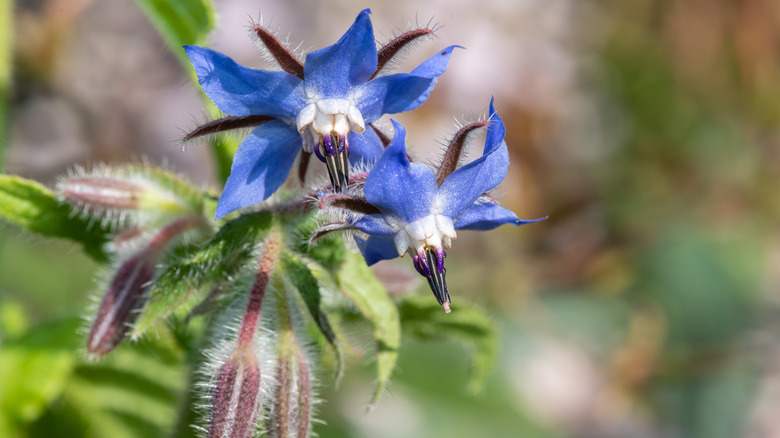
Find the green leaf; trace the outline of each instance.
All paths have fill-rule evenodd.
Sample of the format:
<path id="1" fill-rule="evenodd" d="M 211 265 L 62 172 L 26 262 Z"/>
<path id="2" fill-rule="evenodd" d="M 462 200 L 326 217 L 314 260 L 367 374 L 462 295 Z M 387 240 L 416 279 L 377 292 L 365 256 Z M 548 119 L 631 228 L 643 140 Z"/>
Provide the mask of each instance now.
<path id="1" fill-rule="evenodd" d="M 257 212 L 243 215 L 226 223 L 204 246 L 179 259 L 172 260 L 159 276 L 150 290 L 148 300 L 142 313 L 139 317 L 131 335 L 136 337 L 144 333 L 160 320 L 165 318 L 179 308 L 192 303 L 195 293 L 204 284 L 228 279 L 241 269 L 252 256 L 256 242 L 266 234 L 272 225 L 272 214 L 265 212 Z"/>
<path id="2" fill-rule="evenodd" d="M 67 381 L 64 389 L 56 402 L 50 404 L 42 417 L 32 425 L 30 436 L 51 436 L 54 430 L 57 436 L 79 437 L 146 438 L 164 437 L 175 421 L 177 407 L 182 400 L 185 388 L 186 368 L 185 364 L 186 352 L 181 350 L 168 330 L 162 328 L 155 339 L 149 339 L 136 343 L 125 343 L 100 362 L 84 362 L 78 363 Z"/>
<path id="3" fill-rule="evenodd" d="M 383 392 L 391 376 L 397 360 L 401 336 L 399 316 L 396 306 L 390 299 L 383 285 L 376 277 L 359 254 L 351 252 L 346 252 L 343 266 L 336 274 L 336 279 L 342 291 L 356 306 L 361 313 L 373 326 L 373 335 L 377 345 L 377 387 L 371 403 L 375 404 Z"/>
<path id="4" fill-rule="evenodd" d="M 136 2 L 146 14 L 164 38 L 166 42 L 188 71 L 190 71 L 191 67 L 182 47 L 183 45 L 204 43 L 205 38 L 215 25 L 215 15 L 212 3 L 208 0 L 179 0 L 175 1 L 163 0 L 136 0 Z"/>
<path id="5" fill-rule="evenodd" d="M 342 374 L 342 351 L 337 341 L 336 335 L 326 315 L 321 308 L 321 298 L 319 285 L 315 277 L 306 265 L 302 261 L 287 253 L 282 254 L 282 268 L 285 275 L 298 290 L 314 321 L 322 334 L 335 350 L 337 358 L 337 381 Z"/>
<path id="6" fill-rule="evenodd" d="M 309 239 L 319 224 L 312 218 L 300 222 L 296 227 L 296 234 L 299 236 L 297 249 L 304 254 L 321 265 L 329 271 L 334 272 L 339 270 L 345 261 L 348 251 L 345 246 L 343 237 L 335 234 L 327 235 L 321 238 L 313 245 L 309 245 Z"/>
<path id="7" fill-rule="evenodd" d="M 107 257 L 103 249 L 104 243 L 108 240 L 107 235 L 110 230 L 102 229 L 94 222 L 80 216 L 74 216 L 70 206 L 58 201 L 52 192 L 37 182 L 16 176 L 0 174 L 0 216 L 5 219 L 30 231 L 51 237 L 67 238 L 82 244 L 86 253 L 98 261 L 106 261 Z"/>
<path id="8" fill-rule="evenodd" d="M 459 303 L 452 306 L 452 311 L 449 315 L 443 311 L 441 307 L 432 297 L 413 295 L 407 295 L 402 298 L 398 307 L 401 317 L 402 327 L 418 337 L 424 339 L 431 339 L 454 338 L 469 345 L 472 351 L 471 365 L 471 374 L 467 387 L 470 392 L 478 392 L 484 387 L 484 382 L 495 362 L 497 350 L 497 340 L 495 328 L 491 320 L 482 309 L 472 304 Z"/>
<path id="9" fill-rule="evenodd" d="M 0 432 L 5 436 L 15 436 L 10 430 L 18 429 L 38 419 L 44 412 L 49 404 L 60 396 L 75 368 L 78 358 L 75 352 L 79 336 L 75 333 L 81 322 L 76 318 L 58 322 L 39 325 L 19 338 L 0 345 Z"/>

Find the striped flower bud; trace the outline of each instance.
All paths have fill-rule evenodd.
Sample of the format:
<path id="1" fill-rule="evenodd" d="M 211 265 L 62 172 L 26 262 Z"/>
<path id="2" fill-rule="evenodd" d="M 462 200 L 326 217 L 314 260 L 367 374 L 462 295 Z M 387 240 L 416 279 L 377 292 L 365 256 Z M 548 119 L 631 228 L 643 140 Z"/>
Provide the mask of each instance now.
<path id="1" fill-rule="evenodd" d="M 269 416 L 267 429 L 269 437 L 280 438 L 286 438 L 290 437 L 301 438 L 308 438 L 311 425 L 311 408 L 313 396 L 312 381 L 305 356 L 295 344 L 293 349 L 287 349 L 279 358 L 276 377 L 277 385 L 273 405 Z M 281 340 L 279 342 L 290 342 Z"/>
<path id="2" fill-rule="evenodd" d="M 98 213 L 102 211 L 115 209 L 119 210 L 128 209 L 137 209 L 140 205 L 140 200 L 143 195 L 144 188 L 140 185 L 132 182 L 102 177 L 79 177 L 65 180 L 61 186 L 61 192 L 64 199 L 73 205 L 80 207 L 86 210 L 93 210 Z"/>
<path id="3" fill-rule="evenodd" d="M 212 398 L 212 405 L 209 423 L 208 438 L 248 438 L 254 435 L 255 429 L 256 417 L 258 410 L 260 386 L 260 368 L 252 351 L 242 351 L 238 350 L 218 371 L 216 377 L 216 388 Z"/>
<path id="4" fill-rule="evenodd" d="M 180 216 L 199 212 L 202 207 L 200 198 L 201 194 L 186 183 L 167 172 L 158 169 L 134 166 L 121 166 L 115 167 L 103 166 L 87 171 L 78 169 L 70 176 L 63 178 L 59 184 L 60 197 L 84 215 L 110 222 L 124 222 L 126 218 L 140 219 L 161 218 L 169 220 L 171 215 Z"/>
<path id="5" fill-rule="evenodd" d="M 203 217 L 189 216 L 172 221 L 155 233 L 146 246 L 123 262 L 116 271 L 101 302 L 87 339 L 87 352 L 100 357 L 116 347 L 137 317 L 146 300 L 146 294 L 152 282 L 158 261 L 164 249 L 176 238 L 187 230 L 203 225 Z"/>
<path id="6" fill-rule="evenodd" d="M 113 350 L 123 337 L 136 317 L 144 303 L 144 297 L 153 277 L 157 258 L 155 252 L 143 251 L 124 261 L 116 272 L 102 301 L 88 336 L 87 350 L 90 354 L 101 356 Z"/>
<path id="7" fill-rule="evenodd" d="M 263 302 L 269 282 L 281 250 L 281 236 L 277 233 L 271 233 L 265 243 L 243 318 L 234 352 L 217 371 L 210 400 L 210 410 L 208 429 L 208 438 L 249 438 L 254 435 L 260 400 L 261 374 L 256 354 L 254 342 Z"/>

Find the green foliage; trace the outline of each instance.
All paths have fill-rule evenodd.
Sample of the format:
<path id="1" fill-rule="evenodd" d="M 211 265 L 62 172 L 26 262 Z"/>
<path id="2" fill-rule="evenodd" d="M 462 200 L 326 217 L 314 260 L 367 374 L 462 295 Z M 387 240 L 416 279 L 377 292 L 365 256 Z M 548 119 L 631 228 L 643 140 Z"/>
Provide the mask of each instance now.
<path id="1" fill-rule="evenodd" d="M 148 301 L 133 330 L 133 336 L 138 336 L 146 332 L 157 322 L 171 314 L 183 305 L 191 302 L 197 290 L 205 285 L 216 283 L 227 280 L 239 271 L 252 257 L 256 243 L 266 235 L 273 224 L 272 215 L 266 212 L 257 212 L 243 215 L 228 222 L 207 242 L 202 246 L 169 263 L 167 268 L 161 272 L 150 291 Z"/>
<path id="2" fill-rule="evenodd" d="M 164 436 L 163 431 L 168 429 L 183 388 L 184 352 L 168 331 L 161 331 L 156 340 L 126 346 L 114 352 L 108 360 L 100 362 L 87 362 L 79 351 L 83 340 L 77 332 L 82 320 L 70 318 L 36 326 L 0 344 L 0 435 L 4 437 L 48 437 L 54 429 L 58 436 L 99 438 L 104 436 L 135 438 Z"/>
<path id="3" fill-rule="evenodd" d="M 373 326 L 373 336 L 376 342 L 377 386 L 371 404 L 378 402 L 391 376 L 397 360 L 401 339 L 400 320 L 397 308 L 388 295 L 384 287 L 374 275 L 361 256 L 355 253 L 347 253 L 343 267 L 336 274 L 337 282 L 342 291 L 354 304 L 360 312 Z"/>
<path id="4" fill-rule="evenodd" d="M 298 239 L 297 249 L 322 266 L 327 270 L 333 272 L 339 270 L 346 260 L 348 250 L 346 249 L 343 237 L 336 235 L 327 235 L 320 238 L 314 244 L 310 245 L 308 241 L 309 238 L 317 227 L 317 222 L 313 220 L 306 220 L 300 222 L 296 228 L 296 235 Z"/>
<path id="5" fill-rule="evenodd" d="M 208 0 L 180 0 L 176 1 L 158 0 L 136 0 L 137 4 L 142 8 L 186 69 L 190 71 L 190 66 L 182 47 L 184 45 L 202 43 L 215 24 L 215 16 L 212 2 Z"/>
<path id="6" fill-rule="evenodd" d="M 474 305 L 466 303 L 459 303 L 452 306 L 452 312 L 448 314 L 444 313 L 440 305 L 434 300 L 427 296 L 410 295 L 403 298 L 397 303 L 403 329 L 422 339 L 431 340 L 437 340 L 452 338 L 467 344 L 471 351 L 471 374 L 468 384 L 469 392 L 478 392 L 484 387 L 484 383 L 496 360 L 497 348 L 497 340 L 495 328 L 492 322 L 482 309 Z"/>
<path id="7" fill-rule="evenodd" d="M 79 320 L 67 321 L 41 325 L 15 339 L 5 341 L 0 346 L 0 436 L 10 437 L 17 436 L 26 425 L 35 421 L 41 417 L 51 403 L 60 395 L 76 365 L 76 352 L 77 346 L 75 341 Z"/>
<path id="8" fill-rule="evenodd" d="M 342 352 L 333 329 L 325 313 L 321 307 L 320 287 L 316 279 L 305 263 L 298 259 L 288 253 L 282 254 L 282 270 L 291 283 L 293 284 L 300 294 L 320 332 L 336 351 L 337 359 L 337 376 L 341 375 L 342 365 Z"/>
<path id="9" fill-rule="evenodd" d="M 0 217 L 29 231 L 50 237 L 55 237 L 71 239 L 83 245 L 85 252 L 98 261 L 103 261 L 107 258 L 103 248 L 110 230 L 102 229 L 97 223 L 73 214 L 70 206 L 59 202 L 54 194 L 39 183 L 16 176 L 8 175 L 0 175 Z"/>

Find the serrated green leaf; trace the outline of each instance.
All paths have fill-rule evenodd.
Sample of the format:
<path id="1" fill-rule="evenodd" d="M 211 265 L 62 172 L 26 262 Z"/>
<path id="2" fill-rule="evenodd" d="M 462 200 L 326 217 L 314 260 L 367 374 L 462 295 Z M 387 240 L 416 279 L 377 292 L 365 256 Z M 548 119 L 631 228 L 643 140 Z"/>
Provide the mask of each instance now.
<path id="1" fill-rule="evenodd" d="M 335 350 L 337 359 L 337 381 L 341 375 L 343 354 L 333 329 L 326 315 L 321 308 L 321 298 L 319 285 L 316 279 L 312 273 L 304 263 L 288 253 L 284 253 L 281 260 L 282 264 L 282 268 L 285 275 L 299 292 L 313 319 L 322 334 Z"/>
<path id="2" fill-rule="evenodd" d="M 383 285 L 376 277 L 359 254 L 351 252 L 346 252 L 343 267 L 336 273 L 336 279 L 342 291 L 356 306 L 361 313 L 373 326 L 373 335 L 377 345 L 377 387 L 371 403 L 375 404 L 383 392 L 391 376 L 397 360 L 401 337 L 399 314 L 395 305 L 389 297 Z"/>
<path id="3" fill-rule="evenodd" d="M 180 259 L 171 261 L 168 266 L 159 276 L 150 290 L 148 300 L 133 329 L 132 336 L 136 337 L 144 333 L 160 320 L 166 317 L 182 306 L 190 304 L 196 292 L 204 284 L 229 278 L 237 272 L 252 256 L 255 244 L 266 234 L 272 225 L 272 214 L 265 212 L 257 212 L 243 215 L 226 223 L 213 237 L 200 248 Z"/>
<path id="4" fill-rule="evenodd" d="M 472 348 L 472 363 L 470 376 L 467 387 L 470 392 L 478 392 L 484 387 L 484 382 L 495 362 L 498 345 L 495 328 L 491 320 L 482 309 L 472 304 L 464 303 L 458 303 L 452 306 L 452 312 L 448 314 L 443 311 L 441 306 L 431 297 L 414 295 L 407 295 L 402 298 L 398 304 L 402 328 L 423 339 L 432 339 L 453 338 L 466 343 Z"/>
<path id="5" fill-rule="evenodd" d="M 0 174 L 0 217 L 5 219 L 30 231 L 51 237 L 57 237 L 70 239 L 82 244 L 86 253 L 98 261 L 106 261 L 107 257 L 103 249 L 109 230 L 100 228 L 97 224 L 79 216 L 74 216 L 69 206 L 58 201 L 53 193 L 42 185 L 34 181 L 17 176 Z"/>
<path id="6" fill-rule="evenodd" d="M 212 2 L 208 0 L 179 0 L 175 1 L 163 0 L 135 0 L 158 30 L 176 56 L 189 71 L 191 68 L 183 49 L 183 45 L 202 43 L 215 24 L 215 15 Z"/>

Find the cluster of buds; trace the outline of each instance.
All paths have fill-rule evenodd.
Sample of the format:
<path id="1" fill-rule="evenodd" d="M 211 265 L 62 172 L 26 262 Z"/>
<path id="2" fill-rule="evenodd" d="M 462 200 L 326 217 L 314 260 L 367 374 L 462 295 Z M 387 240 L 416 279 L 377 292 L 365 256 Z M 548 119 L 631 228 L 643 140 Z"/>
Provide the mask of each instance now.
<path id="1" fill-rule="evenodd" d="M 144 305 L 147 292 L 153 280 L 159 260 L 164 250 L 170 246 L 173 241 L 189 230 L 206 226 L 203 216 L 186 216 L 170 222 L 154 233 L 141 249 L 122 262 L 116 271 L 105 294 L 102 299 L 88 335 L 87 350 L 91 355 L 101 356 L 113 350 L 122 339 L 135 320 Z"/>
<path id="2" fill-rule="evenodd" d="M 264 428 L 269 437 L 309 437 L 313 395 L 313 378 L 310 372 L 312 360 L 307 354 L 304 340 L 308 336 L 302 328 L 294 296 L 285 285 L 276 269 L 282 245 L 282 234 L 275 230 L 265 239 L 254 278 L 236 337 L 231 348 L 216 348 L 212 362 L 205 372 L 210 381 L 206 404 L 209 410 L 205 429 L 209 437 L 224 437 L 247 438 L 253 436 L 257 427 Z M 262 362 L 268 369 L 260 370 Z"/>
<path id="3" fill-rule="evenodd" d="M 117 230 L 112 246 L 119 253 L 130 253 L 120 258 L 90 327 L 87 342 L 87 352 L 94 356 L 102 356 L 114 349 L 131 327 L 144 305 L 149 288 L 153 281 L 162 255 L 189 232 L 198 230 L 202 233 L 211 229 L 202 213 L 202 206 L 198 198 L 185 183 L 160 170 L 132 166 L 114 167 L 102 166 L 89 171 L 79 170 L 60 181 L 59 190 L 62 198 L 78 212 Z"/>

